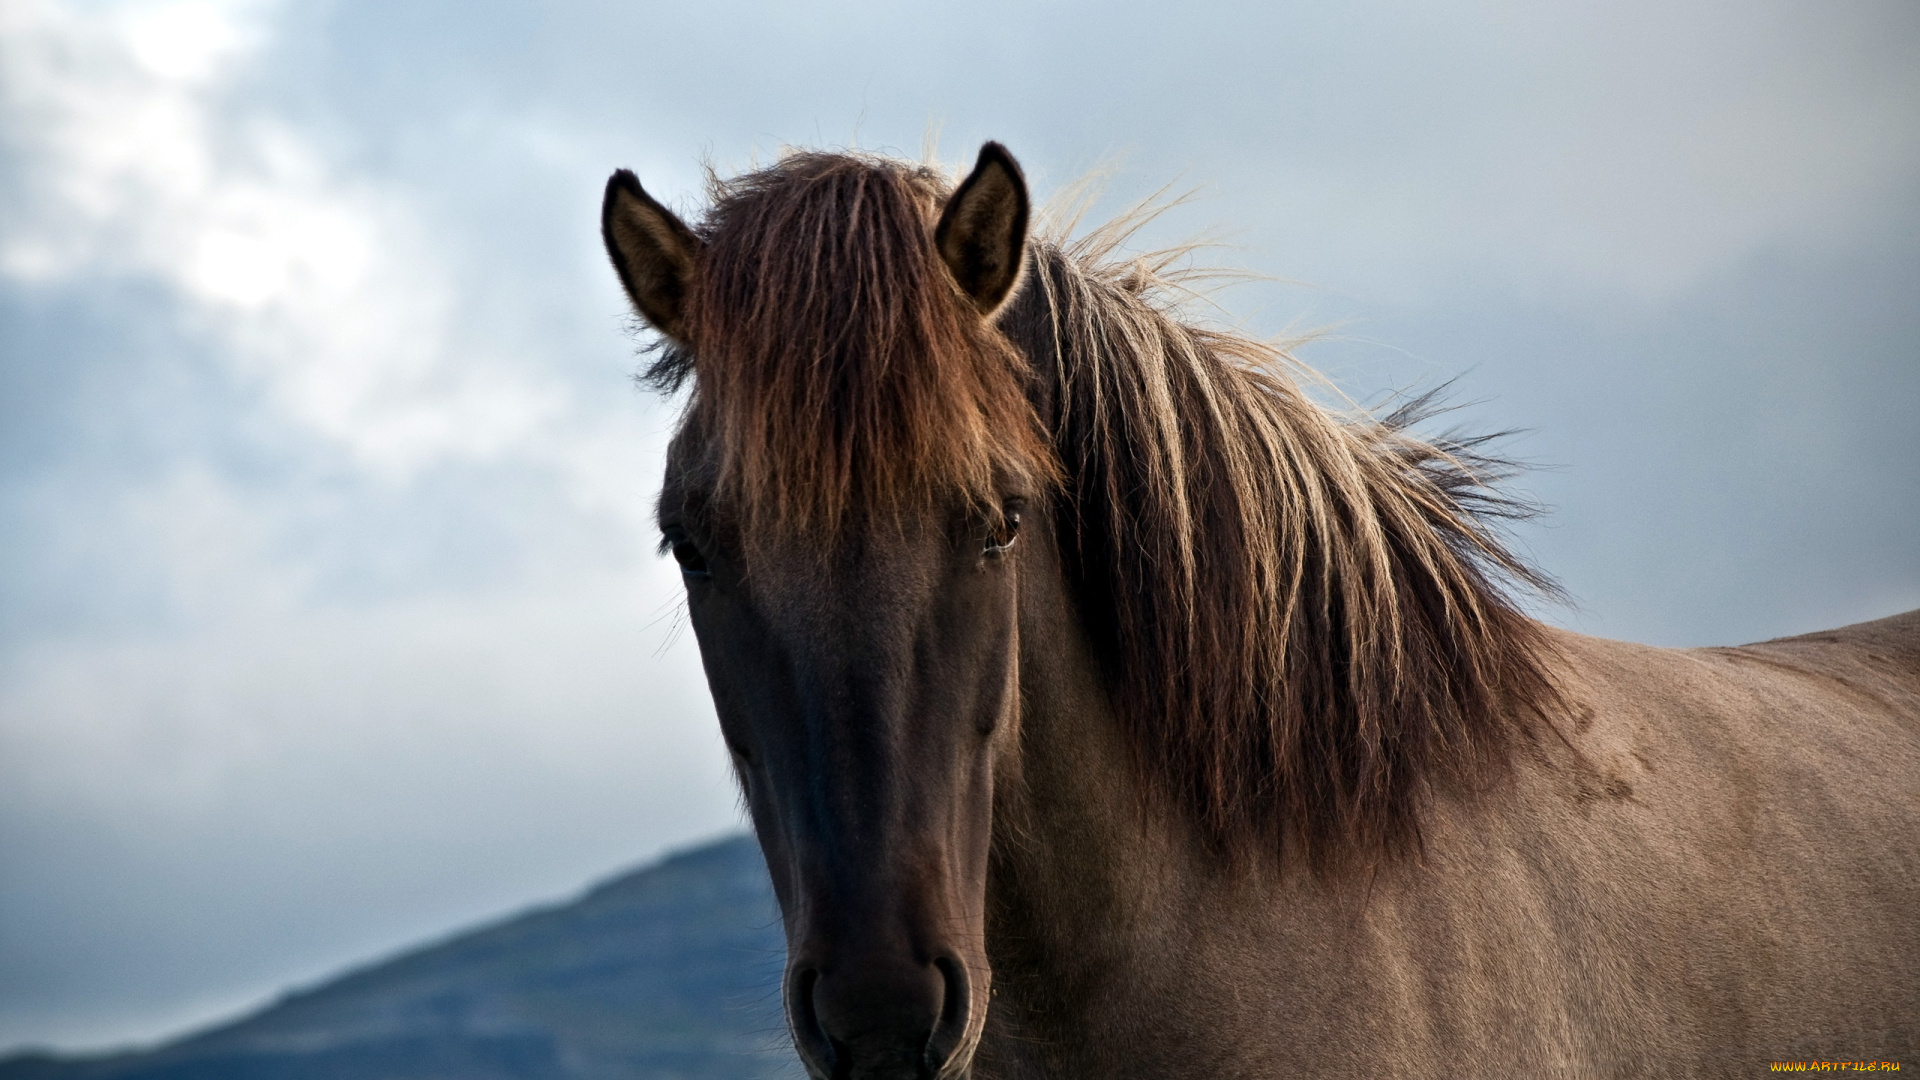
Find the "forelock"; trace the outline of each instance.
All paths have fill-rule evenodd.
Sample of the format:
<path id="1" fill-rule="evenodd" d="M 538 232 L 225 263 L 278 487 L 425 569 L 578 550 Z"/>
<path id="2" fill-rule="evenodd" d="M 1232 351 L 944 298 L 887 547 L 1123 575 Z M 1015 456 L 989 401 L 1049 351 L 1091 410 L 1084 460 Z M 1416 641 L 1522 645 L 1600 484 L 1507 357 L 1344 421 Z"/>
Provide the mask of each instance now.
<path id="1" fill-rule="evenodd" d="M 969 502 L 997 506 L 999 489 L 1011 478 L 1032 482 L 1052 475 L 1051 456 L 1027 398 L 1027 362 L 966 301 L 934 250 L 931 227 L 950 185 L 928 168 L 857 155 L 802 153 L 726 184 L 698 231 L 707 245 L 688 301 L 687 363 L 695 384 L 689 419 L 698 418 L 722 495 L 740 506 L 747 524 L 757 531 L 837 533 L 856 517 L 893 514 L 955 494 Z"/>

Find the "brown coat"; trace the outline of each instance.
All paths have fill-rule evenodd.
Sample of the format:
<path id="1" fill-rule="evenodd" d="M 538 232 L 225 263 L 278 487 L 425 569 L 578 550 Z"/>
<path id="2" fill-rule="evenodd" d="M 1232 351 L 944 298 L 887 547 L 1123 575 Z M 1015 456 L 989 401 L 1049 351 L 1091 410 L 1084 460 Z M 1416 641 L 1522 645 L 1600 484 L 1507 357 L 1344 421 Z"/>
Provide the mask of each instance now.
<path id="1" fill-rule="evenodd" d="M 1301 866 L 1236 880 L 1196 858 L 1176 827 L 1143 844 L 1106 842 L 1137 820 L 1127 793 L 1085 778 L 1114 774 L 1088 757 L 1098 740 L 1081 731 L 1031 748 L 1026 806 L 1008 812 L 1024 839 L 1001 845 L 992 904 L 1017 945 L 994 953 L 998 1012 L 980 1049 L 980 1076 L 1748 1077 L 1777 1060 L 1920 1061 L 1920 611 L 1839 630 L 1738 648 L 1670 650 L 1556 633 L 1572 713 L 1565 740 L 1541 739 L 1506 780 L 1476 795 L 1441 797 L 1431 815 L 1422 859 L 1386 861 L 1372 873 L 1323 882 Z M 1049 925 L 1044 943 L 1023 931 Z M 1069 761 L 1041 763 L 1052 748 Z"/>

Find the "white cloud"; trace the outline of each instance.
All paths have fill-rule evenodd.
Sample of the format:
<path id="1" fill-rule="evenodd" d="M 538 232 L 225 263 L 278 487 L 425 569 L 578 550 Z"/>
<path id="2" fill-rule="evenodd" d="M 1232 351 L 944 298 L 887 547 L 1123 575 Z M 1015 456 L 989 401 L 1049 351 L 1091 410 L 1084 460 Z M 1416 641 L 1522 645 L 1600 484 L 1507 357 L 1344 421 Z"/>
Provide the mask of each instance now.
<path id="1" fill-rule="evenodd" d="M 224 340 L 235 372 L 262 384 L 285 418 L 345 449 L 365 469 L 398 482 L 442 460 L 487 459 L 539 435 L 566 407 L 563 389 L 501 359 L 460 350 L 449 330 L 453 287 L 403 200 L 367 181 L 342 178 L 288 123 L 245 103 L 249 65 L 267 39 L 266 10 L 258 4 L 186 2 L 125 4 L 90 13 L 44 2 L 10 9 L 0 27 L 0 99 L 25 176 L 28 204 L 0 230 L 0 268 L 19 280 L 53 284 L 98 275 L 136 275 L 168 285 Z"/>
<path id="2" fill-rule="evenodd" d="M 53 1035 L 92 1040 L 177 1016 L 181 1000 L 228 1004 L 544 893 L 552 896 L 660 847 L 739 824 L 691 642 L 658 658 L 678 577 L 649 551 L 646 488 L 658 471 L 663 427 L 611 378 L 607 401 L 577 401 L 550 347 L 517 333 L 479 335 L 465 326 L 472 279 L 444 256 L 406 189 L 339 167 L 301 127 L 260 102 L 256 77 L 281 11 L 272 5 L 195 0 L 90 5 L 0 2 L 0 159 L 12 188 L 0 229 L 0 289 L 85 295 L 105 280 L 159 287 L 171 318 L 208 352 L 167 361 L 211 371 L 229 403 L 199 431 L 131 440 L 158 456 L 93 472 L 32 474 L 2 494 L 28 509 L 36 535 L 6 539 L 106 597 L 93 622 L 16 634 L 0 651 L 0 906 L 11 930 L 0 951 L 0 1042 Z M 77 941 L 123 941 L 129 970 L 169 973 L 115 1001 L 126 971 L 90 982 L 61 951 Z M 463 529 L 491 530 L 472 574 L 440 573 Z M 169 399 L 134 405 L 106 396 L 99 415 L 163 428 Z"/>
<path id="3" fill-rule="evenodd" d="M 179 84 L 203 83 L 213 78 L 227 60 L 244 49 L 251 35 L 235 16 L 247 8 L 233 3 L 222 4 L 201 0 L 187 0 L 153 7 L 133 8 L 124 18 L 124 38 L 130 54 L 145 69 L 160 79 Z"/>

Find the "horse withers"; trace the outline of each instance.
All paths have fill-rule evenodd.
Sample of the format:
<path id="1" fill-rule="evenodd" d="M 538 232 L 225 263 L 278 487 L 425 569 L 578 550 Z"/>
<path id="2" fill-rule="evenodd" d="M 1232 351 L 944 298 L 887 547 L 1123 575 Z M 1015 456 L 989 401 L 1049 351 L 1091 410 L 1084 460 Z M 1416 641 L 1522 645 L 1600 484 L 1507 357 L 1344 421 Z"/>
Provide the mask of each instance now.
<path id="1" fill-rule="evenodd" d="M 662 341 L 646 377 L 666 391 L 691 385 L 658 505 L 663 547 L 678 561 L 716 710 L 780 902 L 789 948 L 784 1001 L 796 1050 L 815 1078 L 1750 1075 L 1779 1060 L 1916 1061 L 1920 1047 L 1920 613 L 1740 649 L 1662 650 L 1562 633 L 1523 615 L 1512 591 L 1551 587 L 1499 542 L 1500 467 L 1473 442 L 1417 438 L 1418 408 L 1383 418 L 1338 416 L 1301 393 L 1285 353 L 1238 335 L 1187 324 L 1167 297 L 1166 263 L 1116 258 L 1117 229 L 1076 240 L 1030 233 L 1028 191 L 1014 158 L 992 143 L 957 187 L 932 169 L 863 154 L 800 153 L 722 185 L 698 225 L 683 223 L 622 170 L 607 185 L 602 233 L 628 296 Z"/>

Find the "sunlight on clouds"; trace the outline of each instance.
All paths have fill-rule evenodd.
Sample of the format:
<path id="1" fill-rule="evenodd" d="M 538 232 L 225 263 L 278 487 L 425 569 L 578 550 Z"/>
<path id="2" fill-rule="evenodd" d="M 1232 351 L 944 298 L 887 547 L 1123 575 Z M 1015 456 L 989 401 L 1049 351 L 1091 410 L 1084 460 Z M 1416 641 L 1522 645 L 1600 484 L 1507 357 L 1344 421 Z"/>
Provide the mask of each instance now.
<path id="1" fill-rule="evenodd" d="M 135 8 L 125 17 L 124 31 L 129 53 L 143 68 L 159 78 L 173 83 L 201 83 L 214 77 L 222 63 L 243 49 L 250 35 L 234 15 L 256 5 L 222 4 L 199 0 L 190 0 L 147 8 Z"/>
<path id="2" fill-rule="evenodd" d="M 128 349 L 98 361 L 109 382 L 167 365 L 151 401 L 107 390 L 87 421 L 149 427 L 126 438 L 70 433 L 78 464 L 23 465 L 6 493 L 35 535 L 7 540 L 63 580 L 34 597 L 80 595 L 91 613 L 55 630 L 27 625 L 0 646 L 0 878 L 9 878 L 0 966 L 56 973 L 70 963 L 57 932 L 85 910 L 83 938 L 117 942 L 131 969 L 173 972 L 117 1003 L 83 990 L 35 1021 L 58 979 L 0 978 L 0 1045 L 23 1038 L 93 1043 L 146 1023 L 179 1024 L 181 1000 L 222 1008 L 465 919 L 567 888 L 662 846 L 739 825 L 731 786 L 690 640 L 664 651 L 679 575 L 650 555 L 645 489 L 658 472 L 663 431 L 610 369 L 604 399 L 574 393 L 555 346 L 508 320 L 474 329 L 474 268 L 448 259 L 407 188 L 345 168 L 258 91 L 280 6 L 202 1 L 81 4 L 0 1 L 0 172 L 10 204 L 0 222 L 0 290 L 58 298 L 160 293 L 161 303 L 108 311 L 75 303 L 74 348 Z M 172 323 L 149 349 L 133 319 Z M 609 316 L 605 353 L 625 362 Z M 164 396 L 211 392 L 213 404 Z"/>
<path id="3" fill-rule="evenodd" d="M 484 356 L 454 355 L 446 330 L 452 288 L 402 201 L 366 183 L 342 180 L 286 123 L 244 105 L 248 62 L 265 39 L 260 6 L 196 2 L 123 5 L 92 14 L 44 3 L 11 11 L 4 26 L 6 67 L 0 86 L 17 150 L 30 165 L 31 213 L 12 215 L 0 235 L 0 268 L 18 279 L 48 284 L 104 273 L 156 278 L 196 306 L 226 340 L 235 370 L 261 382 L 286 417 L 345 448 L 364 468 L 398 481 L 440 461 L 488 457 L 537 434 L 564 406 L 560 393 Z"/>
<path id="4" fill-rule="evenodd" d="M 351 304 L 376 274 L 379 241 L 372 216 L 356 207 L 322 199 L 292 197 L 270 184 L 251 184 L 226 190 L 197 238 L 197 243 L 178 269 L 182 286 L 205 303 L 255 313 L 276 304 L 293 307 L 321 299 L 337 304 Z M 296 176 L 317 174 L 319 168 L 296 158 L 280 169 Z"/>

